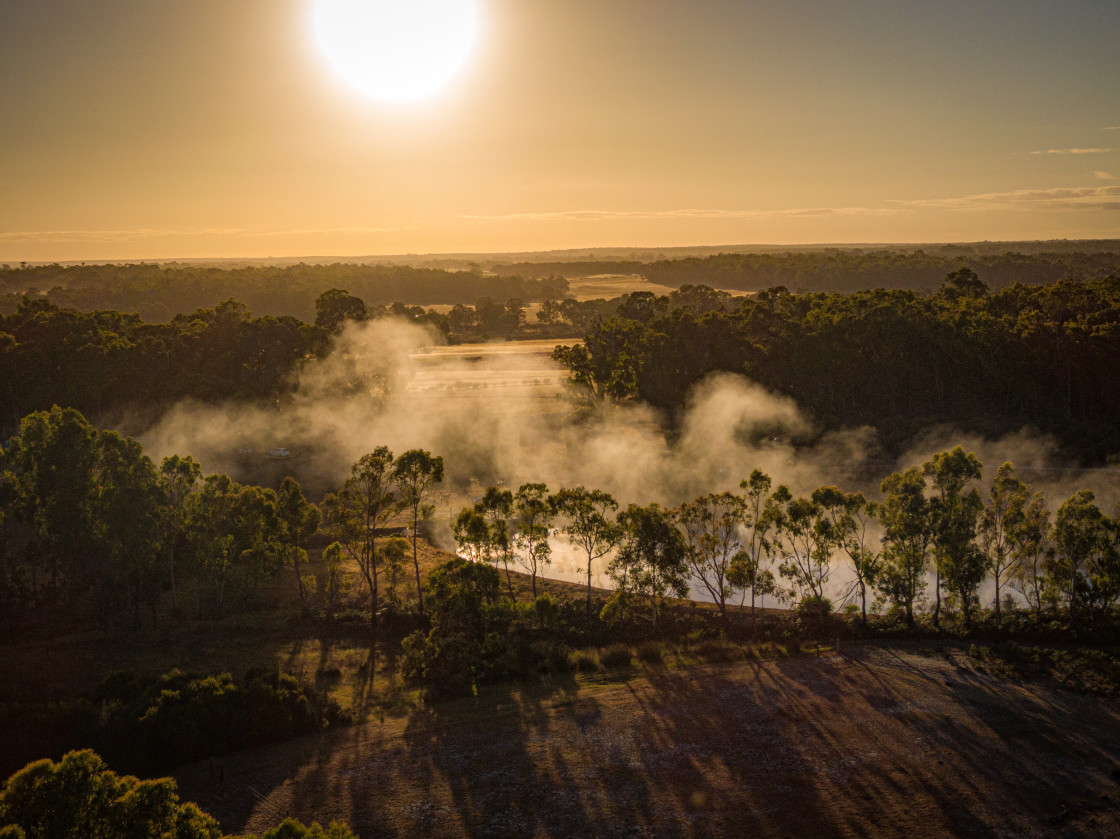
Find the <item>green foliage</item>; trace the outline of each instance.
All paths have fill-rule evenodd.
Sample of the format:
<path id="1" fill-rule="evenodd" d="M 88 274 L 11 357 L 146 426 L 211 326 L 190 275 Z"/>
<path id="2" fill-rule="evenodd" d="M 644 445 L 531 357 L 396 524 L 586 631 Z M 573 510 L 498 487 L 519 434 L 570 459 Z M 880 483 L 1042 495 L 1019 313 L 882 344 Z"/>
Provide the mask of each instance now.
<path id="1" fill-rule="evenodd" d="M 684 597 L 688 591 L 688 569 L 685 542 L 670 513 L 655 503 L 645 507 L 631 505 L 617 517 L 622 536 L 618 551 L 608 566 L 607 572 L 615 583 L 619 594 L 643 600 L 647 605 L 652 631 L 657 632 L 659 618 L 664 601 L 670 596 Z"/>
<path id="2" fill-rule="evenodd" d="M 618 644 L 606 648 L 599 653 L 599 660 L 603 667 L 611 669 L 619 669 L 631 666 L 633 659 L 633 653 L 631 649 L 628 645 Z"/>
<path id="3" fill-rule="evenodd" d="M 11 827 L 16 827 L 29 837 L 57 838 L 72 837 L 152 837 L 158 839 L 221 839 L 218 823 L 191 803 L 180 803 L 172 779 L 140 780 L 131 776 L 117 777 L 93 751 L 72 751 L 57 762 L 43 760 L 30 764 L 10 778 L 0 795 L 0 824 L 7 832 L 0 835 L 21 836 Z"/>
<path id="4" fill-rule="evenodd" d="M 326 830 L 317 823 L 307 826 L 292 818 L 287 818 L 276 827 L 268 830 L 260 835 L 260 839 L 358 839 L 344 823 L 332 822 Z M 258 839 L 255 835 L 246 835 L 241 839 Z"/>

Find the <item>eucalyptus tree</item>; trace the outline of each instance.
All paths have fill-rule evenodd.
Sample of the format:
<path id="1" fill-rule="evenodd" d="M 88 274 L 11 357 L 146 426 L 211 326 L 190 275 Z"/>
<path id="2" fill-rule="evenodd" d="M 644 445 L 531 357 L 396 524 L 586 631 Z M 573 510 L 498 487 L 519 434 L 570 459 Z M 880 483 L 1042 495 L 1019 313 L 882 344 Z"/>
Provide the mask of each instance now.
<path id="1" fill-rule="evenodd" d="M 1095 494 L 1089 490 L 1080 490 L 1064 502 L 1057 512 L 1054 529 L 1055 555 L 1048 565 L 1048 578 L 1055 591 L 1068 603 L 1070 624 L 1078 622 L 1080 608 L 1095 605 L 1106 611 L 1120 593 L 1120 576 L 1117 572 L 1116 548 L 1114 534 L 1115 524 L 1106 518 L 1095 502 Z"/>
<path id="2" fill-rule="evenodd" d="M 977 591 L 986 576 L 986 558 L 975 542 L 980 516 L 985 506 L 975 487 L 966 493 L 965 488 L 969 482 L 981 479 L 982 465 L 975 455 L 958 446 L 952 450 L 936 454 L 923 465 L 923 474 L 932 481 L 931 507 L 936 578 L 936 603 L 933 616 L 934 626 L 939 626 L 942 580 L 959 598 L 966 624 L 970 624 Z"/>
<path id="3" fill-rule="evenodd" d="M 815 491 L 811 497 L 793 498 L 786 486 L 780 486 L 767 502 L 767 514 L 773 523 L 773 545 L 781 557 L 779 572 L 791 583 L 788 595 L 799 602 L 809 597 L 823 603 L 825 585 L 829 579 L 831 555 L 836 545 L 837 534 L 832 522 L 820 502 L 820 490 Z"/>
<path id="4" fill-rule="evenodd" d="M 1053 554 L 1051 516 L 1043 493 L 1037 492 L 1022 504 L 1021 511 L 1007 522 L 1008 539 L 1014 558 L 1014 569 L 1010 582 L 1011 586 L 1021 593 L 1035 614 L 1036 620 L 1040 620 L 1044 601 L 1047 595 L 1047 565 Z"/>
<path id="5" fill-rule="evenodd" d="M 729 576 L 730 584 L 744 592 L 750 590 L 752 620 L 755 615 L 756 596 L 775 593 L 776 587 L 772 571 L 763 567 L 763 561 L 769 558 L 772 545 L 771 532 L 774 523 L 768 512 L 767 502 L 772 484 L 770 477 L 758 469 L 754 469 L 748 478 L 740 482 L 740 488 L 745 491 L 743 498 L 743 527 L 746 534 L 741 547 L 732 560 Z"/>
<path id="6" fill-rule="evenodd" d="M 208 582 L 215 598 L 214 605 L 219 614 L 225 614 L 227 589 L 232 585 L 245 603 L 263 578 L 277 574 L 284 563 L 285 549 L 278 513 L 276 493 L 270 489 L 237 484 L 223 473 L 207 476 L 198 492 L 190 498 L 187 516 L 188 543 L 195 557 L 198 574 Z M 196 608 L 199 581 L 196 577 Z"/>
<path id="7" fill-rule="evenodd" d="M 378 530 L 387 526 L 401 512 L 402 507 L 393 476 L 394 457 L 387 447 L 381 446 L 360 458 L 352 467 L 351 474 L 340 491 L 325 497 L 323 504 L 330 530 L 349 557 L 357 564 L 369 596 L 371 628 L 376 629 L 383 556 L 377 549 Z"/>
<path id="8" fill-rule="evenodd" d="M 914 627 L 914 604 L 925 589 L 925 573 L 928 562 L 932 537 L 932 518 L 930 501 L 926 498 L 926 483 L 921 468 L 915 467 L 901 473 L 893 473 L 881 482 L 880 489 L 885 497 L 879 511 L 879 518 L 884 530 L 883 539 L 883 566 L 876 585 L 879 591 L 896 605 L 904 608 L 908 625 Z"/>
<path id="9" fill-rule="evenodd" d="M 1015 476 L 1013 464 L 1006 462 L 998 468 L 990 490 L 988 500 L 980 517 L 978 529 L 979 542 L 995 584 L 994 606 L 997 626 L 1001 625 L 1002 617 L 1001 588 L 1017 575 L 1021 555 L 1015 549 L 1014 533 L 1021 522 L 1030 496 L 1030 487 Z"/>
<path id="10" fill-rule="evenodd" d="M 743 527 L 746 514 L 746 503 L 743 498 L 729 492 L 706 495 L 677 507 L 675 517 L 683 533 L 686 560 L 694 578 L 700 581 L 718 607 L 725 629 L 728 621 L 727 600 L 734 592 L 733 573 L 735 559 L 743 550 Z"/>
<path id="11" fill-rule="evenodd" d="M 452 530 L 460 551 L 466 554 L 471 561 L 478 562 L 489 562 L 492 548 L 489 525 L 485 517 L 475 506 L 462 509 L 452 524 Z"/>
<path id="12" fill-rule="evenodd" d="M 95 524 L 94 541 L 102 566 L 100 584 L 113 595 L 105 599 L 110 603 L 122 594 L 127 609 L 131 610 L 134 627 L 140 627 L 140 611 L 143 606 L 149 611 L 152 625 L 156 623 L 161 574 L 160 517 L 164 498 L 155 467 L 136 441 L 112 431 L 100 431 L 98 435 L 99 458 L 94 473 L 96 490 L 91 503 L 91 518 Z"/>
<path id="13" fill-rule="evenodd" d="M 513 558 L 513 535 L 511 531 L 511 520 L 513 513 L 513 492 L 493 486 L 487 488 L 483 496 L 474 507 L 487 523 L 489 546 L 487 558 L 496 565 L 500 562 L 504 568 L 511 597 L 513 593 L 510 565 Z"/>
<path id="14" fill-rule="evenodd" d="M 429 451 L 414 449 L 405 452 L 396 459 L 393 476 L 400 489 L 401 501 L 412 513 L 412 550 L 417 594 L 418 608 L 423 612 L 423 594 L 420 576 L 417 548 L 418 526 L 420 520 L 429 518 L 436 508 L 428 499 L 436 484 L 442 483 L 444 475 L 444 462 L 442 456 L 433 456 Z"/>
<path id="15" fill-rule="evenodd" d="M 290 476 L 284 479 L 278 492 L 277 507 L 280 525 L 288 556 L 293 566 L 297 587 L 297 593 L 301 610 L 306 613 L 310 608 L 310 592 L 302 574 L 301 563 L 307 560 L 306 545 L 309 539 L 318 531 L 322 521 L 322 514 L 316 506 L 307 501 L 298 482 Z"/>
<path id="16" fill-rule="evenodd" d="M 189 456 L 171 455 L 161 462 L 159 477 L 165 500 L 162 521 L 162 539 L 165 552 L 173 606 L 178 607 L 178 590 L 175 569 L 176 551 L 185 537 L 186 515 L 190 498 L 197 491 L 201 476 L 201 466 Z"/>
<path id="17" fill-rule="evenodd" d="M 621 530 L 616 522 L 610 520 L 607 515 L 618 508 L 618 504 L 610 494 L 599 490 L 589 490 L 582 485 L 572 488 L 562 488 L 554 497 L 556 508 L 566 521 L 560 529 L 576 547 L 587 555 L 587 619 L 590 627 L 592 612 L 592 594 L 591 579 L 593 562 L 609 553 L 618 543 L 622 536 Z"/>
<path id="18" fill-rule="evenodd" d="M 517 556 L 518 562 L 530 573 L 533 597 L 537 597 L 537 577 L 551 561 L 550 532 L 555 513 L 547 485 L 540 483 L 527 483 L 520 486 L 514 498 L 514 511 L 516 522 L 515 546 L 520 550 Z"/>
<path id="19" fill-rule="evenodd" d="M 665 600 L 672 594 L 683 598 L 688 592 L 688 563 L 685 541 L 670 512 L 655 504 L 645 506 L 631 505 L 618 516 L 617 522 L 620 534 L 617 553 L 608 566 L 607 572 L 623 595 L 632 595 L 645 601 L 649 609 L 652 632 L 657 633 L 658 621 Z"/>
<path id="20" fill-rule="evenodd" d="M 821 487 L 813 495 L 831 521 L 836 545 L 848 558 L 855 578 L 844 597 L 850 597 L 853 591 L 858 591 L 860 598 L 862 623 L 867 623 L 867 594 L 876 583 L 882 567 L 882 551 L 872 531 L 872 526 L 878 515 L 879 505 L 867 500 L 860 492 L 844 493 L 836 487 Z"/>

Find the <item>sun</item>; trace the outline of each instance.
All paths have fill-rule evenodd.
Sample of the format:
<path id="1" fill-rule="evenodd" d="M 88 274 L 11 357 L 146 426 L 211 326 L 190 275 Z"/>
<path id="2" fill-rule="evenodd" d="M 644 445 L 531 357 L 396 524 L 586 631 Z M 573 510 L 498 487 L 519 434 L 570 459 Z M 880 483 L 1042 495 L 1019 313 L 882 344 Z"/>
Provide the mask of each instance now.
<path id="1" fill-rule="evenodd" d="M 318 44 L 336 71 L 351 84 L 370 97 L 391 101 L 407 101 L 428 97 L 443 86 L 461 69 L 472 49 L 478 27 L 476 0 L 313 0 L 313 23 Z"/>

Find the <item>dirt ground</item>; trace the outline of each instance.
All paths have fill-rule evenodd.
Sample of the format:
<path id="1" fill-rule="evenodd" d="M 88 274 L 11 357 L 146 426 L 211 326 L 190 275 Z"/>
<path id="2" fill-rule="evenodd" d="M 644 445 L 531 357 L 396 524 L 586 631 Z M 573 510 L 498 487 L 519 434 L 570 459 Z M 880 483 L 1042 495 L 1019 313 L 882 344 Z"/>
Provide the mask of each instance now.
<path id="1" fill-rule="evenodd" d="M 226 830 L 262 830 L 289 814 L 305 820 L 346 819 L 361 837 L 777 836 L 1120 837 L 1120 710 L 1114 701 L 1062 691 L 1053 685 L 1013 682 L 987 674 L 952 654 L 922 655 L 904 648 L 854 647 L 819 657 L 671 670 L 640 670 L 623 682 L 570 681 L 547 690 L 497 692 L 284 744 L 186 768 L 178 776 L 182 794 L 218 816 Z"/>

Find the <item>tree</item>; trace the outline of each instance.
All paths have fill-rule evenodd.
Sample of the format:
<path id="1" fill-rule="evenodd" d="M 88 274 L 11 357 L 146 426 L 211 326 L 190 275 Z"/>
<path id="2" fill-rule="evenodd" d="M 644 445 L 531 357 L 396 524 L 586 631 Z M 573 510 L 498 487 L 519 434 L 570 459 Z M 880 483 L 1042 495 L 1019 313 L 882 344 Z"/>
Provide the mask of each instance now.
<path id="1" fill-rule="evenodd" d="M 773 523 L 775 548 L 783 555 L 778 569 L 791 583 L 790 595 L 798 601 L 812 597 L 817 603 L 824 600 L 824 588 L 830 574 L 830 559 L 837 542 L 837 536 L 832 521 L 825 512 L 820 502 L 822 490 L 816 490 L 810 498 L 793 498 L 786 487 L 780 486 L 767 503 L 767 514 Z"/>
<path id="2" fill-rule="evenodd" d="M 377 550 L 378 529 L 384 527 L 400 513 L 401 507 L 393 479 L 393 455 L 387 447 L 381 446 L 363 456 L 352 467 L 351 474 L 340 491 L 324 498 L 324 506 L 330 528 L 349 557 L 357 563 L 369 595 L 371 629 L 376 629 L 382 557 Z"/>
<path id="3" fill-rule="evenodd" d="M 733 593 L 734 561 L 743 549 L 741 534 L 746 514 L 746 502 L 739 496 L 726 492 L 703 496 L 676 509 L 676 516 L 684 535 L 685 555 L 693 576 L 701 582 L 719 609 L 722 623 L 726 629 L 728 620 L 726 602 Z"/>
<path id="4" fill-rule="evenodd" d="M 649 607 L 652 632 L 656 635 L 659 616 L 665 599 L 672 594 L 683 598 L 688 592 L 688 564 L 684 539 L 673 520 L 672 514 L 655 503 L 644 507 L 632 504 L 618 516 L 618 525 L 622 534 L 617 553 L 608 566 L 608 573 L 615 582 L 618 590 L 624 596 L 635 596 L 646 601 Z"/>
<path id="5" fill-rule="evenodd" d="M 298 482 L 290 476 L 284 478 L 278 494 L 277 505 L 279 521 L 288 555 L 292 564 L 297 583 L 297 593 L 301 610 L 306 614 L 310 609 L 310 593 L 306 591 L 300 563 L 307 561 L 306 543 L 318 530 L 322 521 L 322 515 L 317 507 L 307 501 Z"/>
<path id="6" fill-rule="evenodd" d="M 1096 505 L 1094 493 L 1089 490 L 1080 490 L 1064 502 L 1057 512 L 1054 529 L 1055 555 L 1048 565 L 1047 574 L 1050 585 L 1068 603 L 1070 624 L 1077 624 L 1081 606 L 1100 605 L 1104 610 L 1115 601 L 1120 584 L 1120 578 L 1114 572 L 1115 547 L 1112 536 L 1112 525 Z"/>
<path id="7" fill-rule="evenodd" d="M 405 451 L 398 459 L 394 467 L 394 479 L 400 488 L 401 502 L 412 514 L 412 549 L 416 583 L 418 607 L 422 613 L 424 608 L 417 549 L 418 527 L 419 521 L 428 518 L 436 508 L 427 500 L 434 485 L 442 482 L 444 474 L 444 462 L 442 456 L 432 456 L 430 452 L 418 449 Z"/>
<path id="8" fill-rule="evenodd" d="M 490 559 L 495 562 L 501 562 L 504 568 L 511 597 L 513 592 L 510 564 L 512 560 L 513 535 L 510 531 L 510 522 L 513 512 L 513 495 L 511 491 L 492 486 L 487 488 L 477 507 L 488 523 L 491 546 Z"/>
<path id="9" fill-rule="evenodd" d="M 884 527 L 883 546 L 883 571 L 878 580 L 878 590 L 895 604 L 905 609 L 907 624 L 912 628 L 914 624 L 914 604 L 925 588 L 925 575 L 932 535 L 930 504 L 925 495 L 926 485 L 922 470 L 915 466 L 905 472 L 891 474 L 881 483 L 880 491 L 886 496 L 880 510 L 880 521 Z"/>
<path id="10" fill-rule="evenodd" d="M 521 486 L 514 497 L 514 512 L 516 520 L 515 546 L 519 549 L 518 561 L 530 573 L 533 597 L 537 597 L 537 576 L 551 561 L 551 548 L 549 542 L 550 529 L 555 515 L 547 485 L 540 483 L 526 483 Z"/>
<path id="11" fill-rule="evenodd" d="M 10 778 L 0 795 L 0 828 L 16 826 L 28 837 L 164 837 L 171 839 L 220 839 L 222 835 L 218 823 L 191 803 L 180 803 L 173 779 L 141 780 L 131 776 L 116 776 L 96 753 L 87 750 L 69 752 L 57 762 L 42 760 L 29 764 Z"/>
<path id="12" fill-rule="evenodd" d="M 489 525 L 485 517 L 476 507 L 472 506 L 461 510 L 452 526 L 454 536 L 459 546 L 460 551 L 464 552 L 471 561 L 478 562 L 489 562 L 492 549 L 492 543 Z"/>
<path id="13" fill-rule="evenodd" d="M 178 593 L 175 569 L 176 550 L 185 538 L 185 518 L 189 500 L 196 490 L 201 477 L 201 466 L 190 457 L 173 455 L 164 459 L 161 464 L 159 478 L 164 495 L 165 505 L 163 509 L 162 537 L 166 558 L 173 605 L 178 608 Z"/>
<path id="14" fill-rule="evenodd" d="M 995 587 L 995 598 L 994 603 L 997 627 L 1002 621 L 1000 588 L 1016 575 L 1021 555 L 1015 549 L 1014 533 L 1020 525 L 1030 494 L 1030 488 L 1015 476 L 1013 464 L 1006 462 L 998 468 L 989 493 L 989 497 L 979 521 L 978 532 L 981 549 L 993 576 Z"/>
<path id="15" fill-rule="evenodd" d="M 618 504 L 610 494 L 599 490 L 589 490 L 581 485 L 573 488 L 562 488 L 555 496 L 556 510 L 567 519 L 561 530 L 571 542 L 587 555 L 587 617 L 589 629 L 592 615 L 591 606 L 592 591 L 591 586 L 592 563 L 609 553 L 621 539 L 622 533 L 618 525 L 607 518 L 607 513 L 617 509 Z"/>
<path id="16" fill-rule="evenodd" d="M 195 557 L 198 569 L 210 582 L 215 598 L 215 606 L 219 614 L 224 614 L 226 605 L 225 596 L 227 588 L 232 583 L 244 606 L 265 577 L 276 577 L 284 563 L 287 550 L 280 524 L 276 494 L 273 490 L 237 484 L 223 473 L 207 476 L 200 490 L 191 497 L 187 518 L 187 540 Z"/>
<path id="17" fill-rule="evenodd" d="M 879 505 L 869 501 L 859 492 L 845 494 L 835 487 L 823 487 L 815 492 L 814 496 L 832 523 L 836 545 L 844 551 L 848 558 L 854 574 L 854 580 L 845 597 L 850 597 L 853 591 L 859 591 L 862 622 L 867 623 L 867 594 L 877 581 L 881 568 L 882 552 L 874 548 L 870 531 L 871 525 L 877 516 Z"/>
<path id="18" fill-rule="evenodd" d="M 139 442 L 110 431 L 100 431 L 98 435 L 99 458 L 95 471 L 96 490 L 92 503 L 92 521 L 95 526 L 94 540 L 101 563 L 102 584 L 112 592 L 105 600 L 113 603 L 121 594 L 132 615 L 133 626 L 140 627 L 140 607 L 146 607 L 155 627 L 161 575 L 160 520 L 164 499 L 154 465 L 142 452 Z"/>
<path id="19" fill-rule="evenodd" d="M 729 574 L 730 583 L 744 592 L 749 589 L 751 593 L 751 615 L 754 620 L 756 596 L 775 593 L 776 589 L 773 573 L 768 569 L 763 568 L 763 560 L 768 557 L 771 546 L 769 535 L 773 522 L 767 511 L 767 503 L 771 486 L 771 478 L 756 468 L 748 478 L 740 482 L 740 488 L 744 490 L 743 522 L 747 535 L 742 548 L 733 558 Z"/>
<path id="20" fill-rule="evenodd" d="M 965 453 L 962 447 L 958 446 L 951 451 L 936 454 L 922 466 L 924 475 L 931 479 L 934 492 L 930 505 L 936 575 L 935 587 L 936 603 L 933 618 L 935 628 L 939 626 L 942 579 L 959 598 L 966 622 L 970 624 L 977 591 L 986 574 L 986 559 L 975 543 L 979 518 L 984 506 L 978 492 L 974 488 L 965 495 L 964 488 L 968 483 L 981 477 L 982 465 L 973 453 Z"/>
<path id="21" fill-rule="evenodd" d="M 1013 564 L 1014 572 L 1009 583 L 1022 594 L 1034 612 L 1036 620 L 1040 620 L 1047 582 L 1046 575 L 1047 557 L 1052 553 L 1050 515 L 1043 493 L 1037 492 L 1023 505 L 1020 512 L 1010 518 L 1006 525 L 1008 541 L 1014 557 Z"/>
<path id="22" fill-rule="evenodd" d="M 366 304 L 359 298 L 342 289 L 333 288 L 321 293 L 316 300 L 315 307 L 316 311 L 315 324 L 331 332 L 340 332 L 346 321 L 362 321 L 367 319 L 368 315 Z"/>

